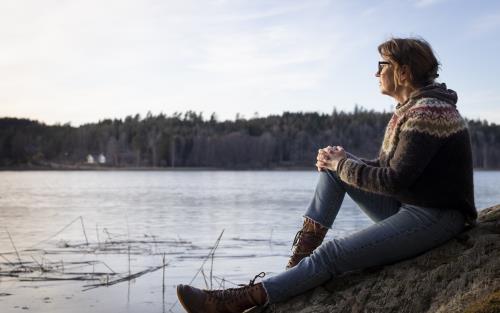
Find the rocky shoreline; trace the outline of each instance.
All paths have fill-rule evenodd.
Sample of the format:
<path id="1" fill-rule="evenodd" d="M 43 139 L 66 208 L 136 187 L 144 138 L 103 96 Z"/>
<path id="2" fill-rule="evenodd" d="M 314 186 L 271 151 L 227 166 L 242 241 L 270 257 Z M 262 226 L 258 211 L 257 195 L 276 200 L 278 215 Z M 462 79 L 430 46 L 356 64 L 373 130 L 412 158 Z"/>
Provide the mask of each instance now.
<path id="1" fill-rule="evenodd" d="M 366 270 L 338 277 L 324 285 L 292 299 L 287 302 L 250 310 L 249 313 L 325 313 L 329 312 L 342 313 L 468 313 L 500 313 L 500 205 L 480 211 L 477 225 L 449 242 L 418 257 L 380 268 Z"/>

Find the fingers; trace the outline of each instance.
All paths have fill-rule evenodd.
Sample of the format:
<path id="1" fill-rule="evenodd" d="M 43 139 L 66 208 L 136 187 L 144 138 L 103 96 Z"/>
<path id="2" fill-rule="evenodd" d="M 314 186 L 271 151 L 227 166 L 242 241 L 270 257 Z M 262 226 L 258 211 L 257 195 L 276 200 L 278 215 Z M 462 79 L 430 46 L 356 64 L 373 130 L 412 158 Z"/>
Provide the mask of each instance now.
<path id="1" fill-rule="evenodd" d="M 315 165 L 316 166 L 318 171 L 326 170 L 328 168 L 328 164 L 326 162 L 318 161 L 317 161 Z"/>
<path id="2" fill-rule="evenodd" d="M 336 150 L 337 146 L 328 146 L 322 149 L 322 150 L 327 153 L 330 153 Z"/>
<path id="3" fill-rule="evenodd" d="M 337 151 L 338 155 L 340 158 L 344 158 L 347 157 L 347 154 L 343 147 L 339 146 Z"/>
<path id="4" fill-rule="evenodd" d="M 318 167 L 327 167 L 328 165 L 328 163 L 324 161 L 320 161 L 318 160 L 315 165 Z"/>
<path id="5" fill-rule="evenodd" d="M 337 146 L 328 146 L 320 149 L 318 149 L 318 153 L 323 152 L 334 151 L 336 150 Z"/>
<path id="6" fill-rule="evenodd" d="M 317 160 L 327 160 L 328 158 L 329 153 L 328 153 L 326 149 L 328 148 L 323 148 L 325 149 L 319 149 L 318 151 Z"/>
<path id="7" fill-rule="evenodd" d="M 318 154 L 317 158 L 317 162 L 326 162 L 330 160 L 330 155 L 329 155 L 325 153 L 321 153 L 319 154 Z"/>
<path id="8" fill-rule="evenodd" d="M 333 162 L 339 158 L 345 157 L 346 153 L 343 147 L 341 146 L 327 146 L 327 147 L 320 149 L 318 149 L 317 161 L 315 165 L 316 166 L 318 171 L 323 171 L 327 169 L 331 166 Z"/>

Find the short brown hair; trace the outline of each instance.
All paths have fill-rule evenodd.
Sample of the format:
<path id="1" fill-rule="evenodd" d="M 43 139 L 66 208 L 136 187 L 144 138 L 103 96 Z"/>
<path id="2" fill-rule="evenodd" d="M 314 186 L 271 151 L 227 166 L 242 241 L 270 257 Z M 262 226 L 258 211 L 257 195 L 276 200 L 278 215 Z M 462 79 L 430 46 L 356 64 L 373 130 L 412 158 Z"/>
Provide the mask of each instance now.
<path id="1" fill-rule="evenodd" d="M 380 54 L 388 58 L 395 67 L 394 74 L 394 78 L 396 82 L 399 82 L 399 75 L 397 70 L 402 66 L 405 65 L 409 66 L 411 84 L 417 87 L 421 87 L 433 83 L 435 79 L 439 76 L 438 71 L 440 65 L 429 43 L 423 39 L 419 38 L 391 38 L 377 47 Z"/>

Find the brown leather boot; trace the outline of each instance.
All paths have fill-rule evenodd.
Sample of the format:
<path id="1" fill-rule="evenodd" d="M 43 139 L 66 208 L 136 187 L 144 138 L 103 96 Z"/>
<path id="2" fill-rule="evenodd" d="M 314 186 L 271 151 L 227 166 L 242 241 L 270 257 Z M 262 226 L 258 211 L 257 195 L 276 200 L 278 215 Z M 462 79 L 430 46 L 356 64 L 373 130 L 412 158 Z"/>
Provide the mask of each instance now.
<path id="1" fill-rule="evenodd" d="M 304 222 L 303 227 L 296 235 L 293 243 L 292 248 L 293 253 L 287 264 L 286 269 L 292 268 L 300 262 L 304 258 L 312 254 L 312 253 L 322 242 L 329 228 L 327 228 L 309 218 L 305 218 Z"/>
<path id="2" fill-rule="evenodd" d="M 180 302 L 184 308 L 188 313 L 240 313 L 255 306 L 264 305 L 267 301 L 267 295 L 261 283 L 254 283 L 258 277 L 265 277 L 265 272 L 256 275 L 254 279 L 250 281 L 249 285 L 243 285 L 239 288 L 234 288 L 222 290 L 202 290 L 186 285 L 177 285 L 177 295 Z"/>

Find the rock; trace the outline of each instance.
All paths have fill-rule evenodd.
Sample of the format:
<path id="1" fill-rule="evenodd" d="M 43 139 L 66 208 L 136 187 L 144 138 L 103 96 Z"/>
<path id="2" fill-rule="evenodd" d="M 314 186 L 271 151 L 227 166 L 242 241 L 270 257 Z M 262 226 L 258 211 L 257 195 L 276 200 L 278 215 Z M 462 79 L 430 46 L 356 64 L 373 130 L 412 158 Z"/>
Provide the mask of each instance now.
<path id="1" fill-rule="evenodd" d="M 362 313 L 453 313 L 457 312 L 478 313 L 500 313 L 500 205 L 480 211 L 477 226 L 465 232 L 443 245 L 414 258 L 380 268 L 367 270 L 338 277 L 324 285 L 283 303 L 272 305 L 265 308 L 257 308 L 247 311 L 253 313 L 310 313 L 315 312 Z"/>

